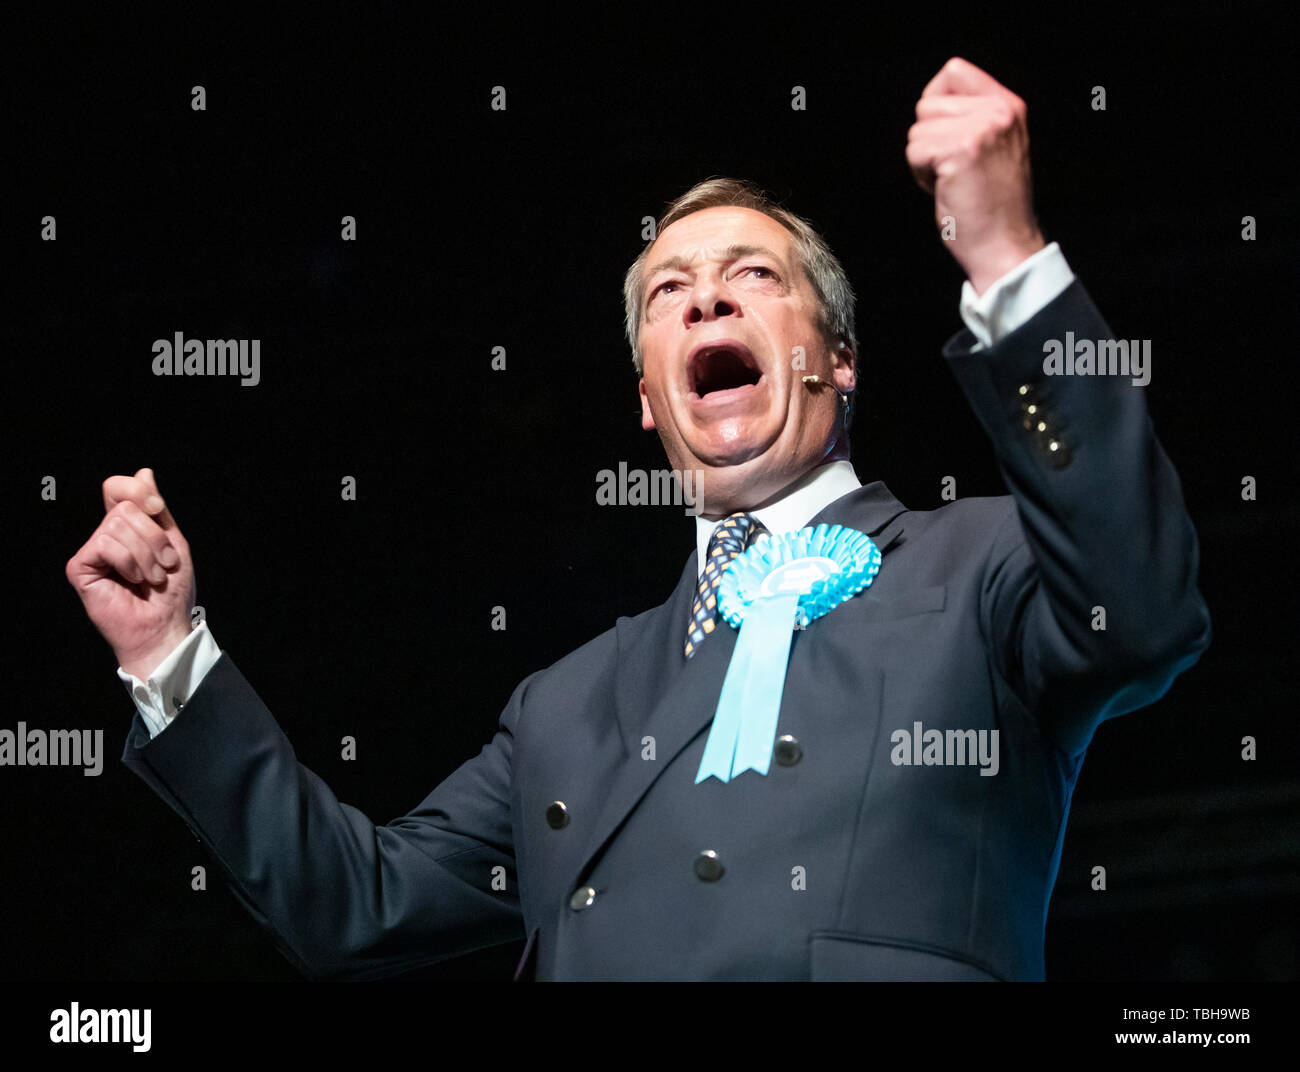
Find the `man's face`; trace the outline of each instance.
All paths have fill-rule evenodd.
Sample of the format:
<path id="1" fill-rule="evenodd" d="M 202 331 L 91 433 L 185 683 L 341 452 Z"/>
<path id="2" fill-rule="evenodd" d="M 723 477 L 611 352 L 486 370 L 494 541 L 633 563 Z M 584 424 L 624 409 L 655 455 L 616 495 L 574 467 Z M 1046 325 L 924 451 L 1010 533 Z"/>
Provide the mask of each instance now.
<path id="1" fill-rule="evenodd" d="M 792 234 L 768 215 L 746 208 L 720 207 L 692 213 L 667 227 L 649 250 L 640 342 L 645 366 L 639 388 L 644 429 L 657 429 L 673 470 L 702 472 L 703 514 L 714 519 L 734 510 L 760 507 L 822 461 L 848 457 L 835 387 L 847 394 L 855 384 L 853 356 L 822 337 L 818 327 L 818 301 L 798 262 Z M 803 384 L 806 375 L 820 375 L 822 387 Z"/>

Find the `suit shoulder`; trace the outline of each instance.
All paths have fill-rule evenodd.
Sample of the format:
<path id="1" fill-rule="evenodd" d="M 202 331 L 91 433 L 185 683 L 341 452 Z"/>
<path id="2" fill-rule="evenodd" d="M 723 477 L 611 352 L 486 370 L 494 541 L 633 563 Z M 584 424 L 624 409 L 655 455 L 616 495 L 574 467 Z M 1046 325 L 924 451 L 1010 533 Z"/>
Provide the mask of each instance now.
<path id="1" fill-rule="evenodd" d="M 572 688 L 576 683 L 592 684 L 613 673 L 618 661 L 618 654 L 621 644 L 635 649 L 670 610 L 673 600 L 671 596 L 663 603 L 632 616 L 619 616 L 614 625 L 548 666 L 536 672 L 528 678 L 530 685 L 546 690 L 552 688 Z"/>
<path id="2" fill-rule="evenodd" d="M 570 681 L 577 677 L 588 680 L 604 671 L 612 670 L 616 660 L 620 633 L 630 631 L 634 637 L 652 623 L 657 615 L 663 614 L 666 606 L 660 605 L 633 616 L 620 616 L 614 625 L 549 665 L 533 673 L 529 680 L 535 685 Z"/>
<path id="3" fill-rule="evenodd" d="M 990 542 L 1003 527 L 1019 519 L 1014 498 L 1009 495 L 961 498 L 931 510 L 910 510 L 907 519 L 909 529 L 915 527 L 917 533 L 948 534 L 984 543 Z M 987 540 L 979 541 L 980 534 L 986 535 Z"/>
<path id="4" fill-rule="evenodd" d="M 564 680 L 574 675 L 590 677 L 597 668 L 612 663 L 616 650 L 616 629 L 612 627 L 545 667 L 535 672 L 531 678 L 537 683 Z"/>
<path id="5" fill-rule="evenodd" d="M 983 570 L 989 563 L 1001 560 L 1026 542 L 1015 500 L 1009 495 L 959 499 L 931 510 L 909 511 L 905 519 L 904 545 L 911 549 L 902 556 L 909 559 L 919 553 L 928 564 L 920 571 L 926 575 L 932 568 L 949 575 L 953 571 Z"/>

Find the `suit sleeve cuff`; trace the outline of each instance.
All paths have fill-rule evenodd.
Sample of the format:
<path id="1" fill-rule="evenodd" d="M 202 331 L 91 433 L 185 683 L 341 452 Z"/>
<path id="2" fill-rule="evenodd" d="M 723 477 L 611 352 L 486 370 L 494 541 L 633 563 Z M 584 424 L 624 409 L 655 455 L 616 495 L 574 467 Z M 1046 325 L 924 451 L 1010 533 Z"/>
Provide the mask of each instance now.
<path id="1" fill-rule="evenodd" d="M 152 739 L 163 732 L 191 697 L 206 674 L 220 657 L 221 653 L 204 620 L 167 656 L 144 682 L 118 667 L 117 675 L 126 686 Z"/>
<path id="2" fill-rule="evenodd" d="M 969 281 L 963 281 L 959 313 L 976 342 L 971 351 L 991 348 L 1028 321 L 1068 287 L 1075 277 L 1056 242 L 1052 242 L 999 279 L 982 295 L 977 295 Z"/>

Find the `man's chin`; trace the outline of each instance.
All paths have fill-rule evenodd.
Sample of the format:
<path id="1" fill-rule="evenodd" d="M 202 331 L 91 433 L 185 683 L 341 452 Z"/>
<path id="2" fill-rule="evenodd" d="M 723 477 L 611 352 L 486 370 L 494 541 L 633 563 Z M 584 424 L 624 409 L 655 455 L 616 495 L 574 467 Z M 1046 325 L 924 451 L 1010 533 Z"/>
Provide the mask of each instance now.
<path id="1" fill-rule="evenodd" d="M 731 472 L 738 478 L 742 477 L 744 468 L 762 457 L 770 444 L 764 443 L 733 443 L 713 448 L 701 447 L 687 467 L 705 471 L 711 476 L 724 476 Z"/>
<path id="2" fill-rule="evenodd" d="M 768 428 L 759 426 L 765 423 L 760 416 L 738 417 L 696 426 L 692 430 L 693 434 L 684 442 L 690 460 L 687 466 L 721 471 L 745 466 L 763 456 L 776 443 L 776 434 Z"/>

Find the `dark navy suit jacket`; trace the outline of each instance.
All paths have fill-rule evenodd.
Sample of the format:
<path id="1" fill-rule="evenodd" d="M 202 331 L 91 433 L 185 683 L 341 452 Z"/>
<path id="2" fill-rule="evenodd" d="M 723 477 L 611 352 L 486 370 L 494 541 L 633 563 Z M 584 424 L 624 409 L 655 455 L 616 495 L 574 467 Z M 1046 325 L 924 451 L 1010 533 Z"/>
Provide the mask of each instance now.
<path id="1" fill-rule="evenodd" d="M 1141 388 L 1120 377 L 1043 376 L 1044 340 L 1112 336 L 1078 281 L 990 351 L 972 352 L 969 332 L 954 336 L 943 352 L 993 444 L 1012 496 L 959 500 L 934 511 L 909 511 L 878 482 L 838 499 L 810 521 L 846 524 L 871 535 L 885 556 L 873 586 L 794 636 L 777 733 L 797 739 L 798 762 L 720 782 L 693 783 L 736 634 L 719 627 L 688 662 L 681 651 L 697 574 L 693 553 L 668 601 L 613 628 L 516 687 L 491 741 L 406 816 L 378 828 L 303 766 L 269 712 L 225 652 L 171 726 L 152 741 L 137 714 L 122 757 L 207 842 L 238 897 L 294 963 L 310 977 L 374 978 L 527 936 L 520 975 L 542 979 L 828 979 L 1035 980 L 1044 978 L 1044 925 L 1079 767 L 1097 723 L 1155 701 L 1209 644 L 1210 619 L 1196 586 L 1197 546 L 1175 473 L 1153 434 Z M 927 729 L 999 731 L 999 773 L 982 777 L 977 766 L 897 765 L 891 734 L 919 723 Z M 553 826 L 547 808 L 562 800 L 568 821 Z M 721 868 L 696 870 L 705 849 Z"/>

